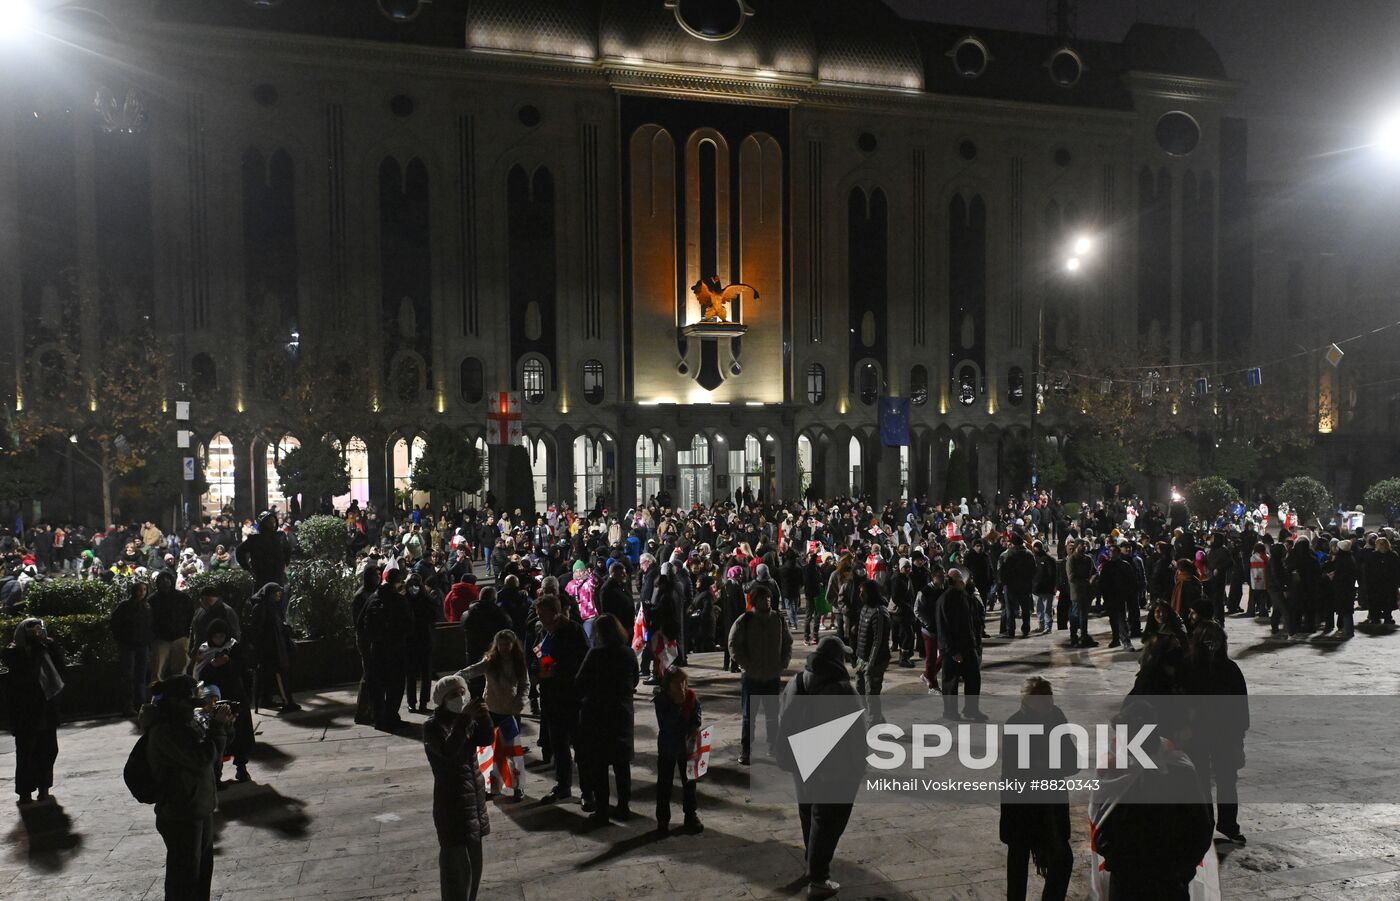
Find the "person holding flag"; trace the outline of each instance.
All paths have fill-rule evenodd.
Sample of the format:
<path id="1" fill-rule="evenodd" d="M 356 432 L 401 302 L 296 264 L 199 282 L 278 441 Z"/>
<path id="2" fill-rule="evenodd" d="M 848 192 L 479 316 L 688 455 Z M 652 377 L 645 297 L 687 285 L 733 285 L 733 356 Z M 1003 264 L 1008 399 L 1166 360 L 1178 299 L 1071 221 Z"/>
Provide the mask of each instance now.
<path id="1" fill-rule="evenodd" d="M 513 800 L 520 801 L 524 796 L 524 782 L 523 753 L 520 746 L 520 716 L 524 709 L 529 690 L 529 680 L 525 656 L 519 638 L 512 629 L 505 629 L 498 632 L 480 661 L 457 673 L 469 686 L 477 679 L 484 679 L 484 700 L 494 728 L 493 776 L 486 793 L 492 794 L 498 779 L 502 787 L 512 789 Z"/>

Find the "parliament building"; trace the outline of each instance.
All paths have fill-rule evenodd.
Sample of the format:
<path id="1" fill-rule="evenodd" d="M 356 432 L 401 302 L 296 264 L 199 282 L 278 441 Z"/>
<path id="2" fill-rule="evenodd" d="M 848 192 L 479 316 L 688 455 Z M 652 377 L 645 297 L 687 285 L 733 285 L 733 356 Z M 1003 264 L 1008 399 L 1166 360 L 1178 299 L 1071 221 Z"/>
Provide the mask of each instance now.
<path id="1" fill-rule="evenodd" d="M 522 436 L 534 462 L 536 501 L 592 504 L 600 492 L 619 510 L 664 490 L 678 503 L 709 502 L 746 487 L 761 496 L 943 494 L 950 458 L 988 498 L 1005 487 L 1007 448 L 1026 445 L 1041 305 L 1045 348 L 1160 346 L 1172 361 L 1217 360 L 1250 328 L 1252 259 L 1232 238 L 1247 213 L 1244 122 L 1225 115 L 1236 88 L 1205 38 L 1193 30 L 1137 23 L 1116 43 L 1079 39 L 1065 21 L 1032 34 L 906 20 L 874 0 L 74 0 L 46 13 L 35 34 L 0 60 L 0 308 L 10 329 L 0 345 L 4 398 L 16 410 L 43 403 L 45 381 L 140 321 L 170 341 L 176 372 L 151 374 L 191 401 L 193 444 L 210 484 L 204 507 L 248 514 L 280 499 L 275 461 L 308 436 L 277 401 L 292 369 L 313 357 L 362 388 L 332 435 L 350 457 L 353 496 L 383 506 L 402 490 L 429 428 L 445 424 L 484 444 L 505 392 L 518 395 Z M 882 446 L 877 411 L 882 397 L 909 398 L 910 445 Z M 1082 236 L 1090 247 L 1072 273 L 1064 262 Z M 502 456 L 486 454 L 495 484 Z"/>

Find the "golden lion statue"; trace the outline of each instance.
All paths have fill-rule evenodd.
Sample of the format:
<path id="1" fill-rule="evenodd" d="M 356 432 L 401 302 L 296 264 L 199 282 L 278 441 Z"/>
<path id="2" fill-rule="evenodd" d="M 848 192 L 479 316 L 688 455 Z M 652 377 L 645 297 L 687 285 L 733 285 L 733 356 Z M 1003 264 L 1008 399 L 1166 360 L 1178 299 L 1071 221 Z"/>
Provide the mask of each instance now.
<path id="1" fill-rule="evenodd" d="M 745 283 L 734 283 L 722 289 L 717 278 L 713 277 L 699 279 L 691 288 L 702 308 L 701 322 L 730 322 L 726 314 L 726 306 L 736 299 L 743 300 L 746 295 L 756 302 L 760 296 L 757 290 Z"/>

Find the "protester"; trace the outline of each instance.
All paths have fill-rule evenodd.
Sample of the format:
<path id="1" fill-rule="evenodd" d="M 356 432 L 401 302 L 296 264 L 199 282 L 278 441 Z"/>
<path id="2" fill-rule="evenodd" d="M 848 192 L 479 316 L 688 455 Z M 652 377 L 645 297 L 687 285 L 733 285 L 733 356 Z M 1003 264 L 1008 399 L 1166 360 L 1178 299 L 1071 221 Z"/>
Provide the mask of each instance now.
<path id="1" fill-rule="evenodd" d="M 660 689 L 653 698 L 657 722 L 656 834 L 663 838 L 670 834 L 671 798 L 675 777 L 678 772 L 682 790 L 682 805 L 686 832 L 697 833 L 704 831 L 698 816 L 698 800 L 695 782 L 687 774 L 687 761 L 691 747 L 698 738 L 701 727 L 701 705 L 695 693 L 689 686 L 688 675 L 683 669 L 672 667 L 664 676 Z"/>
<path id="2" fill-rule="evenodd" d="M 112 634 L 118 650 L 118 659 L 122 684 L 123 716 L 132 718 L 146 701 L 149 678 L 149 656 L 154 639 L 152 611 L 147 599 L 148 585 L 142 582 L 133 582 L 128 596 L 114 608 L 110 623 Z"/>
<path id="3" fill-rule="evenodd" d="M 505 776 L 502 772 L 502 756 L 515 801 L 523 800 L 525 772 L 519 750 L 520 721 L 529 689 L 528 669 L 522 645 L 514 631 L 508 629 L 498 632 L 491 646 L 480 660 L 457 673 L 469 687 L 474 681 L 483 680 L 483 696 L 498 740 L 494 741 L 500 752 L 493 768 L 492 783 L 487 786 L 488 795 L 493 792 L 495 783 L 505 784 Z"/>
<path id="4" fill-rule="evenodd" d="M 772 594 L 765 584 L 756 584 L 750 589 L 749 598 L 752 608 L 737 619 L 729 632 L 728 643 L 730 657 L 740 670 L 741 734 L 740 765 L 749 766 L 754 717 L 753 708 L 756 698 L 764 713 L 767 740 L 770 748 L 776 740 L 777 698 L 782 689 L 781 676 L 791 661 L 793 638 L 785 619 L 771 610 Z"/>
<path id="5" fill-rule="evenodd" d="M 1071 834 L 1068 792 L 1064 787 L 1049 787 L 1078 771 L 1071 754 L 1063 754 L 1061 767 L 1051 768 L 1049 736 L 1053 729 L 1068 722 L 1065 713 L 1054 703 L 1052 685 L 1042 677 L 1034 676 L 1026 678 L 1021 690 L 1021 707 L 1006 722 L 1006 726 L 1039 727 L 1040 731 L 1028 739 L 1028 767 L 1019 766 L 1020 739 L 1008 731 L 1003 734 L 1001 753 L 1001 778 L 1006 782 L 1017 780 L 1038 788 L 1029 788 L 1023 795 L 1004 790 L 1000 813 L 1000 839 L 1007 847 L 1007 901 L 1024 901 L 1027 892 L 1028 864 L 1033 858 L 1037 872 L 1045 876 L 1041 901 L 1065 901 L 1071 877 L 1074 859 L 1070 840 Z"/>
<path id="6" fill-rule="evenodd" d="M 0 651 L 0 661 L 8 671 L 4 678 L 10 729 L 15 740 L 15 790 L 21 804 L 32 803 L 36 792 L 38 801 L 48 801 L 54 781 L 54 764 L 58 754 L 59 697 L 64 688 L 65 657 L 62 649 L 49 635 L 41 619 L 30 617 L 19 621 L 12 642 Z"/>
<path id="7" fill-rule="evenodd" d="M 254 727 L 248 703 L 247 677 L 250 666 L 245 645 L 229 635 L 227 624 L 217 620 L 210 624 L 207 641 L 196 650 L 193 674 L 195 679 L 207 685 L 217 687 L 220 700 L 234 709 L 235 717 L 232 726 L 232 736 L 223 750 L 232 757 L 235 767 L 235 782 L 251 781 L 247 766 L 254 743 Z"/>
<path id="8" fill-rule="evenodd" d="M 542 634 L 535 651 L 539 663 L 540 697 L 542 723 L 547 725 L 555 773 L 555 786 L 540 800 L 544 803 L 554 803 L 572 797 L 573 771 L 572 751 L 578 731 L 578 697 L 575 682 L 578 671 L 588 651 L 587 640 L 581 625 L 562 616 L 558 596 L 544 595 L 535 603 Z"/>
<path id="9" fill-rule="evenodd" d="M 201 593 L 198 610 L 192 615 L 187 643 L 187 648 L 197 648 L 207 640 L 207 632 L 209 625 L 216 621 L 223 621 L 234 638 L 241 637 L 240 619 L 237 612 L 222 600 L 218 588 L 212 584 L 204 587 Z M 153 610 L 156 608 L 160 593 L 159 589 L 152 600 Z"/>
<path id="10" fill-rule="evenodd" d="M 860 584 L 861 607 L 857 627 L 857 638 L 855 649 L 856 691 L 865 699 L 867 706 L 867 722 L 872 725 L 882 721 L 880 698 L 885 675 L 890 659 L 891 618 L 886 609 L 886 603 L 877 584 L 869 580 Z"/>
<path id="11" fill-rule="evenodd" d="M 406 578 L 407 591 L 406 598 L 412 617 L 412 625 L 407 639 L 405 652 L 406 666 L 406 695 L 410 712 L 427 713 L 432 683 L 434 678 L 433 661 L 434 634 L 441 606 L 431 589 L 426 586 L 418 573 L 414 573 Z"/>
<path id="12" fill-rule="evenodd" d="M 394 569 L 386 573 L 385 580 L 363 612 L 364 628 L 369 644 L 369 672 L 365 683 L 370 687 L 375 729 L 393 734 L 403 727 L 399 712 L 404 693 L 406 664 L 405 657 L 408 638 L 412 627 L 412 613 L 406 601 L 406 586 L 402 570 Z"/>
<path id="13" fill-rule="evenodd" d="M 249 603 L 247 622 L 242 638 L 251 646 L 254 693 L 252 698 L 255 708 L 259 708 L 271 698 L 274 691 L 280 700 L 279 710 L 283 713 L 296 712 L 302 709 L 294 700 L 291 689 L 291 659 L 293 648 L 290 628 L 285 619 L 283 599 L 284 588 L 276 582 L 268 582 L 254 594 Z"/>
<path id="14" fill-rule="evenodd" d="M 590 820 L 595 825 L 608 823 L 610 815 L 619 820 L 629 819 L 631 790 L 630 767 L 633 753 L 634 693 L 640 679 L 637 662 L 629 648 L 629 637 L 621 622 L 611 614 L 602 613 L 595 619 L 593 630 L 596 644 L 584 657 L 576 677 L 579 713 L 577 742 L 584 810 L 591 813 Z M 608 774 L 610 768 L 617 782 L 617 808 L 610 812 Z"/>
<path id="15" fill-rule="evenodd" d="M 967 591 L 965 575 L 961 569 L 953 568 L 947 574 L 947 587 L 939 596 L 935 612 L 936 632 L 942 669 L 943 718 L 949 720 L 966 719 L 984 721 L 988 718 L 980 712 L 979 699 L 981 682 L 980 669 L 981 644 L 977 623 Z M 957 695 L 960 681 L 964 691 L 964 705 L 962 715 L 958 714 Z"/>
<path id="16" fill-rule="evenodd" d="M 1209 803 L 1213 781 L 1217 800 L 1215 829 L 1236 845 L 1244 845 L 1246 840 L 1239 826 L 1237 791 L 1238 772 L 1245 764 L 1244 734 L 1251 728 L 1246 681 L 1238 665 L 1228 657 L 1226 636 L 1219 623 L 1205 624 L 1193 637 L 1186 656 L 1183 677 L 1183 693 L 1199 701 L 1201 709 L 1185 746 Z"/>
<path id="17" fill-rule="evenodd" d="M 167 901 L 209 899 L 213 870 L 214 813 L 217 808 L 216 764 L 224 752 L 234 714 L 228 706 L 217 707 L 206 730 L 194 717 L 199 700 L 195 679 L 179 673 L 158 684 L 156 698 L 142 709 L 138 724 L 147 739 L 146 763 L 159 786 L 159 799 L 155 803 L 156 827 L 166 846 L 165 895 Z"/>
<path id="18" fill-rule="evenodd" d="M 478 895 L 483 867 L 483 840 L 490 830 L 485 783 L 478 765 L 477 748 L 492 743 L 492 722 L 485 702 L 480 699 L 468 700 L 466 683 L 459 675 L 450 675 L 434 683 L 431 694 L 433 709 L 423 726 L 424 747 L 433 773 L 433 818 L 439 844 L 440 892 L 443 901 L 475 901 Z"/>

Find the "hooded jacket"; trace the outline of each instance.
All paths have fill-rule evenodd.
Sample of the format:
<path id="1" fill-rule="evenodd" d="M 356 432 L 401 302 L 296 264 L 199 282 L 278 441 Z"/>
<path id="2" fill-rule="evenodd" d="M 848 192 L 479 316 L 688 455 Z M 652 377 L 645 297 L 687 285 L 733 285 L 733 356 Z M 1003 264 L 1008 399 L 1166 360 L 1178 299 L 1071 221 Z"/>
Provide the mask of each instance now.
<path id="1" fill-rule="evenodd" d="M 472 840 L 479 841 L 490 832 L 485 783 L 477 759 L 477 748 L 492 744 L 493 734 L 490 718 L 473 719 L 438 706 L 422 725 L 425 751 L 434 775 L 433 798 L 433 816 L 440 847 L 461 847 Z"/>
<path id="2" fill-rule="evenodd" d="M 148 597 L 151 617 L 151 626 L 155 640 L 170 642 L 189 636 L 197 605 L 189 595 L 176 589 L 174 575 L 162 572 L 156 576 L 155 589 Z"/>
<path id="3" fill-rule="evenodd" d="M 143 706 L 138 719 L 138 727 L 148 736 L 147 759 L 152 771 L 161 784 L 162 797 L 154 806 L 158 819 L 198 820 L 211 815 L 217 808 L 216 764 L 221 756 L 230 734 L 229 725 L 214 719 L 210 719 L 207 732 L 193 719 L 192 708 L 179 708 L 159 702 Z M 182 718 L 187 709 L 189 719 Z"/>
<path id="4" fill-rule="evenodd" d="M 728 645 L 731 658 L 740 668 L 745 678 L 755 681 L 771 681 L 779 679 L 791 660 L 793 639 L 785 616 L 770 609 L 762 613 L 757 609 L 741 614 L 731 627 L 728 639 Z"/>
<path id="5" fill-rule="evenodd" d="M 841 715 L 848 715 L 862 710 L 859 697 L 852 686 L 849 672 L 843 660 L 819 651 L 807 655 L 803 672 L 788 682 L 779 698 L 779 764 L 788 767 L 783 749 L 790 748 L 789 738 Z M 834 792 L 848 792 L 852 802 L 866 770 L 866 744 L 860 727 L 848 730 L 835 747 L 805 779 L 798 782 L 799 799 L 804 785 L 821 785 L 824 796 Z M 821 696 L 825 699 L 818 703 L 799 701 L 802 696 Z"/>

